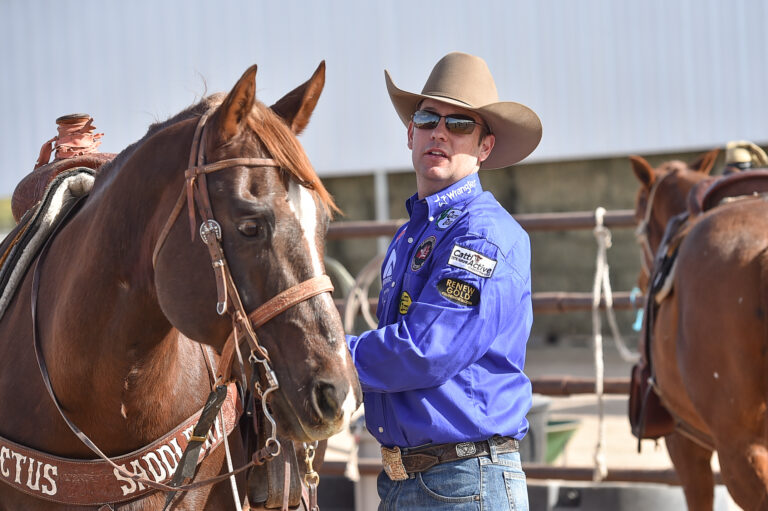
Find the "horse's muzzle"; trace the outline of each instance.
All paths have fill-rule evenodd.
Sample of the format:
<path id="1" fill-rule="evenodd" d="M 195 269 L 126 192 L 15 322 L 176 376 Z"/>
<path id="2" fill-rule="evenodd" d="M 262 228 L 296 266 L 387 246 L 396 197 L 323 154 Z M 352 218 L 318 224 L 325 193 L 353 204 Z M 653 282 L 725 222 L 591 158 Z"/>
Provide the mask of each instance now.
<path id="1" fill-rule="evenodd" d="M 312 409 L 321 423 L 331 423 L 335 422 L 341 418 L 344 412 L 343 407 L 348 393 L 353 391 L 348 385 L 345 387 L 326 381 L 318 381 L 314 386 L 311 393 L 311 403 Z"/>

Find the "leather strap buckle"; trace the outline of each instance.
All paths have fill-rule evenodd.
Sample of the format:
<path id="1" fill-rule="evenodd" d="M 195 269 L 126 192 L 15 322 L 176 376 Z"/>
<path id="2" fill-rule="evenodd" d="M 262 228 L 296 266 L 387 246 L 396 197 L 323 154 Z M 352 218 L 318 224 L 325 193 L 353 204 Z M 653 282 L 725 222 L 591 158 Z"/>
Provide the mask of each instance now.
<path id="1" fill-rule="evenodd" d="M 382 446 L 381 449 L 382 463 L 385 471 L 392 481 L 401 481 L 407 479 L 408 475 L 402 461 L 402 458 L 400 448 L 397 446 L 390 448 Z"/>

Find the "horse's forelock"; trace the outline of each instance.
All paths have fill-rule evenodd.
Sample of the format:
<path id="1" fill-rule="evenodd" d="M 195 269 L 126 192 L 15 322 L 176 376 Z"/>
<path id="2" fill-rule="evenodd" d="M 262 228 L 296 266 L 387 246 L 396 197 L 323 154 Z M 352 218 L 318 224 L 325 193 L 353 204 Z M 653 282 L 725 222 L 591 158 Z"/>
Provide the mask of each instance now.
<path id="1" fill-rule="evenodd" d="M 283 170 L 289 173 L 301 184 L 315 191 L 320 199 L 326 211 L 330 215 L 334 212 L 340 212 L 332 197 L 319 178 L 300 143 L 285 122 L 267 106 L 257 101 L 251 116 L 248 120 L 250 128 L 255 132 L 270 154 L 272 158 L 276 160 Z"/>

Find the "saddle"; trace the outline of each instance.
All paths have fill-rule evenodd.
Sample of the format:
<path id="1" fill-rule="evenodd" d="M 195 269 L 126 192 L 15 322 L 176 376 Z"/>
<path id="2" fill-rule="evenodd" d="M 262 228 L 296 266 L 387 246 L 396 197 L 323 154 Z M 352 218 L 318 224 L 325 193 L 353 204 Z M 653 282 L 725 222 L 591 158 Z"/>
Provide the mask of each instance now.
<path id="1" fill-rule="evenodd" d="M 14 191 L 11 200 L 11 207 L 14 218 L 17 224 L 26 212 L 32 209 L 42 198 L 48 185 L 59 175 L 71 169 L 82 167 L 88 168 L 96 172 L 106 163 L 110 161 L 116 156 L 112 153 L 92 153 L 54 161 L 43 165 L 29 173 L 19 182 Z"/>
<path id="2" fill-rule="evenodd" d="M 112 153 L 101 153 L 97 151 L 104 133 L 94 133 L 96 128 L 93 124 L 93 118 L 87 114 L 70 114 L 56 118 L 57 134 L 42 145 L 34 170 L 20 181 L 13 193 L 11 203 L 12 212 L 17 224 L 27 211 L 31 209 L 42 199 L 46 189 L 56 176 L 72 168 L 85 167 L 97 172 L 105 163 L 112 160 L 116 155 Z M 55 151 L 55 159 L 49 163 L 50 157 Z"/>
<path id="3" fill-rule="evenodd" d="M 687 208 L 690 215 L 695 216 L 708 211 L 723 203 L 745 198 L 760 196 L 768 194 L 768 168 L 759 168 L 718 177 L 713 177 L 695 184 L 688 196 Z"/>

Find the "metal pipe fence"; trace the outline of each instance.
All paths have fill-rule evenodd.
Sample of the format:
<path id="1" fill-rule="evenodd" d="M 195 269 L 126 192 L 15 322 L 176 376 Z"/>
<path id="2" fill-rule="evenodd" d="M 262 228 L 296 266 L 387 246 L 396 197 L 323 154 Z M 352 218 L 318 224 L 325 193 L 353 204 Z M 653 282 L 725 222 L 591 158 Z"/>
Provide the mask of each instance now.
<path id="1" fill-rule="evenodd" d="M 568 212 L 517 214 L 513 216 L 526 231 L 545 231 L 593 229 L 596 225 L 594 211 L 583 211 L 581 212 Z M 340 221 L 334 222 L 330 225 L 327 235 L 327 240 L 333 240 L 355 238 L 365 238 L 383 236 L 393 236 L 398 228 L 406 222 L 405 218 L 386 221 Z M 634 227 L 636 223 L 633 210 L 615 210 L 606 212 L 603 225 L 609 228 L 615 227 L 624 228 Z"/>

